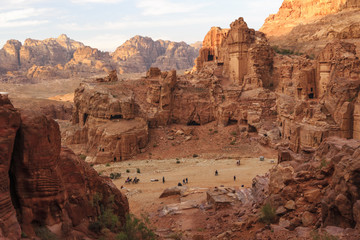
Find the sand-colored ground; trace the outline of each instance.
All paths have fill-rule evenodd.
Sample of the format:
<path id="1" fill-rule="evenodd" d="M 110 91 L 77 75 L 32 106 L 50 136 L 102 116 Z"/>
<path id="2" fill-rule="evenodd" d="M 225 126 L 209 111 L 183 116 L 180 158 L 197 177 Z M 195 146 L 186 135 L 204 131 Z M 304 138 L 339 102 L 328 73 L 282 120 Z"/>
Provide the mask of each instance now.
<path id="1" fill-rule="evenodd" d="M 167 203 L 165 199 L 159 198 L 164 189 L 175 186 L 185 178 L 190 182 L 186 185 L 190 188 L 200 188 L 199 190 L 203 192 L 208 188 L 224 185 L 226 187 L 241 187 L 242 184 L 245 187 L 251 187 L 252 179 L 257 175 L 265 174 L 268 170 L 274 166 L 273 159 L 266 159 L 262 162 L 257 158 L 249 158 L 241 159 L 241 165 L 237 166 L 236 159 L 225 159 L 219 160 L 209 159 L 194 158 L 190 159 L 179 159 L 180 163 L 176 163 L 177 159 L 159 160 L 132 160 L 123 162 L 113 163 L 109 166 L 103 165 L 94 166 L 95 169 L 103 175 L 109 176 L 112 172 L 120 172 L 122 176 L 119 180 L 114 180 L 115 185 L 120 189 L 123 185 L 122 191 L 128 196 L 131 212 L 137 215 L 144 213 L 155 213 L 162 205 Z M 140 179 L 139 184 L 125 184 L 124 181 L 128 176 L 132 178 L 136 177 Z M 218 177 L 214 175 L 216 169 L 219 173 Z M 165 178 L 165 183 L 161 183 L 163 175 Z M 158 182 L 151 182 L 151 179 L 158 179 Z M 139 168 L 141 173 L 136 173 Z M 236 175 L 236 181 L 232 178 Z"/>

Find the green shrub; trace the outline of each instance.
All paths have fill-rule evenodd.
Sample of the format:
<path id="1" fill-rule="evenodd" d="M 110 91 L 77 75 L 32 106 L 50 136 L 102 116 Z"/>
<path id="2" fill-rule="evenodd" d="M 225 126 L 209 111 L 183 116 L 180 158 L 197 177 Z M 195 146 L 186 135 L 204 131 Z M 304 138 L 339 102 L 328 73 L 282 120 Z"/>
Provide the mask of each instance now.
<path id="1" fill-rule="evenodd" d="M 154 148 L 158 146 L 156 143 L 154 144 L 153 145 Z"/>
<path id="2" fill-rule="evenodd" d="M 110 173 L 110 178 L 113 179 L 117 179 L 121 177 L 121 173 Z"/>
<path id="3" fill-rule="evenodd" d="M 235 145 L 236 141 L 234 141 L 236 140 L 232 141 L 231 140 L 230 145 Z"/>
<path id="4" fill-rule="evenodd" d="M 176 164 L 180 164 L 181 163 L 180 160 L 176 160 Z"/>
<path id="5" fill-rule="evenodd" d="M 130 170 L 128 169 L 126 169 L 126 173 L 130 173 Z"/>
<path id="6" fill-rule="evenodd" d="M 88 228 L 91 231 L 97 234 L 99 234 L 101 231 L 103 227 L 101 223 L 98 221 L 94 222 L 90 222 Z"/>
<path id="7" fill-rule="evenodd" d="M 144 220 L 141 220 L 137 218 L 133 215 L 131 214 L 127 214 L 126 219 L 126 223 L 121 233 L 120 233 L 116 236 L 116 240 L 155 240 L 156 235 L 155 234 L 149 227 L 149 219 L 143 216 Z"/>
<path id="8" fill-rule="evenodd" d="M 261 220 L 266 224 L 270 224 L 275 222 L 276 218 L 276 212 L 275 207 L 274 209 L 270 203 L 266 203 L 261 209 Z"/>
<path id="9" fill-rule="evenodd" d="M 83 154 L 82 154 L 78 156 L 81 158 L 79 159 L 85 160 L 87 156 Z"/>
<path id="10" fill-rule="evenodd" d="M 319 169 L 320 168 L 321 169 L 325 167 L 327 167 L 328 163 L 325 159 L 322 159 L 320 165 Z"/>
<path id="11" fill-rule="evenodd" d="M 116 231 L 119 226 L 120 223 L 118 217 L 113 213 L 113 209 L 109 207 L 104 211 L 103 212 L 99 218 L 99 221 L 101 225 L 109 229 L 114 232 Z"/>
<path id="12" fill-rule="evenodd" d="M 110 165 L 110 163 L 106 163 L 106 167 L 109 167 Z"/>
<path id="13" fill-rule="evenodd" d="M 232 131 L 230 134 L 233 136 L 237 136 L 237 132 L 236 131 Z"/>
<path id="14" fill-rule="evenodd" d="M 39 226 L 34 228 L 36 236 L 43 240 L 58 240 L 58 237 L 47 228 L 44 226 Z"/>
<path id="15" fill-rule="evenodd" d="M 200 155 L 197 154 L 193 154 L 193 158 L 196 158 Z"/>
<path id="16" fill-rule="evenodd" d="M 27 234 L 23 232 L 21 232 L 21 238 L 28 238 Z"/>

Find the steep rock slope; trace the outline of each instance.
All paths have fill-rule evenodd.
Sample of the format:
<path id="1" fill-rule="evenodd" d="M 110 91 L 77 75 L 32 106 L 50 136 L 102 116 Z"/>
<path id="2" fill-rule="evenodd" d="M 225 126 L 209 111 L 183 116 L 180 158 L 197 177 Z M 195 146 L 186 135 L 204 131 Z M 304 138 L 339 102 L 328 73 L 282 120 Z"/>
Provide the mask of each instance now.
<path id="1" fill-rule="evenodd" d="M 82 161 L 70 150 L 60 146 L 61 139 L 58 124 L 53 120 L 33 112 L 18 112 L 12 105 L 6 95 L 0 95 L 0 118 L 1 126 L 0 151 L 1 177 L 0 200 L 0 238 L 19 239 L 22 231 L 29 236 L 35 236 L 38 231 L 46 229 L 63 239 L 69 236 L 76 237 L 95 236 L 88 229 L 89 223 L 97 220 L 100 214 L 100 205 L 106 206 L 112 197 L 114 213 L 119 216 L 122 225 L 125 221 L 125 215 L 129 210 L 127 199 L 109 180 L 98 176 L 95 170 Z M 94 200 L 95 196 L 101 195 L 101 199 Z"/>
<path id="2" fill-rule="evenodd" d="M 360 24 L 360 16 L 359 11 L 360 5 L 360 1 L 356 0 L 341 0 L 321 1 L 305 0 L 307 1 L 289 0 L 284 1 L 277 14 L 270 15 L 266 20 L 260 30 L 266 34 L 272 45 L 277 45 L 282 48 L 289 49 L 300 52 L 304 52 L 309 54 L 313 53 L 317 54 L 321 48 L 325 47 L 326 43 L 334 39 L 343 39 L 350 42 L 360 44 L 358 31 Z"/>

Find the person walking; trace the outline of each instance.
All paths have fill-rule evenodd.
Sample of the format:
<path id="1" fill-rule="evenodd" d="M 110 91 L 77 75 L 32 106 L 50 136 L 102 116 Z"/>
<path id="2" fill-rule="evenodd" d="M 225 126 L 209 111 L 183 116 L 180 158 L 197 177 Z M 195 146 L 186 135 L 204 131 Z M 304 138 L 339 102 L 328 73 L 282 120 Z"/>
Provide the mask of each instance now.
<path id="1" fill-rule="evenodd" d="M 235 182 L 236 180 L 236 178 L 235 174 L 233 178 L 234 180 Z"/>
<path id="2" fill-rule="evenodd" d="M 165 183 L 165 177 L 163 175 L 162 182 Z"/>

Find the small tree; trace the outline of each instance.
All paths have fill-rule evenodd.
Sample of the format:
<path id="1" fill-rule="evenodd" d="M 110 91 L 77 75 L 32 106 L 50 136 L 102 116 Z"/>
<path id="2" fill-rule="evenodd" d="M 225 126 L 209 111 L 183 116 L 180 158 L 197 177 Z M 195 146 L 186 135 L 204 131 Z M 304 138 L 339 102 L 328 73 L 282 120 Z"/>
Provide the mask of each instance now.
<path id="1" fill-rule="evenodd" d="M 266 203 L 261 209 L 261 220 L 266 224 L 270 224 L 275 222 L 276 218 L 276 212 L 275 207 L 274 209 L 270 203 Z"/>

